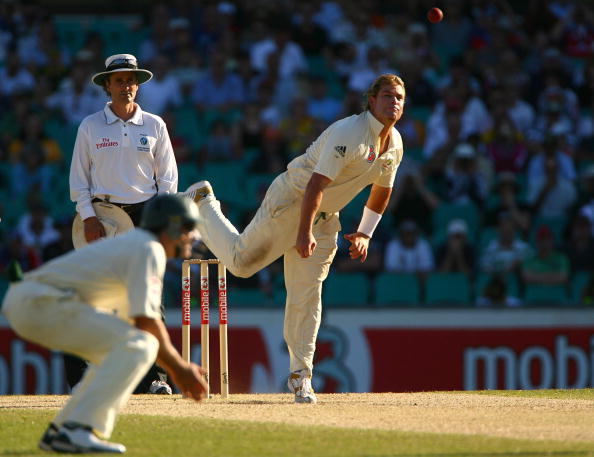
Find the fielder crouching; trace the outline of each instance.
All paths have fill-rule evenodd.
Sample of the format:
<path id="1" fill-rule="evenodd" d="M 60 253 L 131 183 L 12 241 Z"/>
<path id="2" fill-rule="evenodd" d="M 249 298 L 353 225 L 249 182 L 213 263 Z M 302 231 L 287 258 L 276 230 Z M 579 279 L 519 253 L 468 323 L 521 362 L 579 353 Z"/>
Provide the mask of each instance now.
<path id="1" fill-rule="evenodd" d="M 12 283 L 1 307 L 11 326 L 21 337 L 50 349 L 72 353 L 90 361 L 89 367 L 70 399 L 49 426 L 39 443 L 41 449 L 67 453 L 126 452 L 123 445 L 106 441 L 112 432 L 118 411 L 125 405 L 135 387 L 156 360 L 168 373 L 184 395 L 197 401 L 203 398 L 206 388 L 203 371 L 198 365 L 185 362 L 172 344 L 161 318 L 160 305 L 166 259 L 174 257 L 177 251 L 186 249 L 193 239 L 199 212 L 190 199 L 170 194 L 155 197 L 145 208 L 140 227 L 118 236 L 97 241 L 51 261 L 24 275 L 22 281 Z"/>

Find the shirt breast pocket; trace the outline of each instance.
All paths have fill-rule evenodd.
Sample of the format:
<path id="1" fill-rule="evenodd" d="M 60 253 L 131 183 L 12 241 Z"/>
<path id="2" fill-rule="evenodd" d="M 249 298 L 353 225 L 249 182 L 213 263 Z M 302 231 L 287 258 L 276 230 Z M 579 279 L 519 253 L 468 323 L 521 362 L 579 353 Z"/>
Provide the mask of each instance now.
<path id="1" fill-rule="evenodd" d="M 133 147 L 133 151 L 135 151 L 136 155 L 138 170 L 148 179 L 152 179 L 155 171 L 155 160 L 156 138 L 148 135 L 141 135 L 143 134 L 137 136 L 136 143 Z"/>
<path id="2" fill-rule="evenodd" d="M 136 139 L 135 149 L 140 157 L 147 155 L 154 156 L 154 152 L 156 143 L 156 138 L 152 136 L 145 134 L 139 134 Z"/>

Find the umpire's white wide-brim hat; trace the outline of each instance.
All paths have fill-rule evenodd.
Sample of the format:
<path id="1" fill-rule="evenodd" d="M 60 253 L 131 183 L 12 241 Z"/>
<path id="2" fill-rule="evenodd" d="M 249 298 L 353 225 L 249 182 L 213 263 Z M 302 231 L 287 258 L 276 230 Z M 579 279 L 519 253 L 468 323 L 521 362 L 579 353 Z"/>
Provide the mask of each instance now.
<path id="1" fill-rule="evenodd" d="M 93 204 L 94 211 L 105 229 L 106 237 L 113 237 L 134 228 L 133 222 L 127 213 L 119 207 L 106 202 L 97 202 Z M 84 224 L 78 213 L 73 221 L 72 234 L 73 245 L 75 249 L 79 249 L 88 244 L 84 234 Z"/>
<path id="2" fill-rule="evenodd" d="M 105 62 L 105 70 L 92 76 L 92 82 L 97 85 L 102 87 L 104 86 L 105 78 L 110 74 L 116 72 L 128 71 L 135 72 L 138 80 L 138 84 L 143 84 L 151 79 L 153 75 L 150 71 L 138 68 L 137 58 L 131 54 L 116 54 L 107 58 Z"/>

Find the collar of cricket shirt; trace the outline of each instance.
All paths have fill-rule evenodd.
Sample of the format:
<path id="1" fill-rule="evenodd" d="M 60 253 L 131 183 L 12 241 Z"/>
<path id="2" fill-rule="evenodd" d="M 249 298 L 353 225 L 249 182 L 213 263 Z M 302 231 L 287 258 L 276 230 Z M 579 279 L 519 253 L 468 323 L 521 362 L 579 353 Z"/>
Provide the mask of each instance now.
<path id="1" fill-rule="evenodd" d="M 104 108 L 105 119 L 107 124 L 112 124 L 121 119 L 111 110 L 111 102 L 107 102 Z M 132 117 L 127 121 L 136 125 L 144 125 L 143 116 L 143 112 L 140 105 L 136 104 L 137 107 Z"/>
<path id="2" fill-rule="evenodd" d="M 370 111 L 366 111 L 365 114 L 370 128 L 375 138 L 378 138 L 384 126 L 380 121 L 376 119 Z M 392 127 L 392 130 L 390 134 L 389 141 L 389 145 L 386 153 L 395 147 L 394 134 L 395 127 Z"/>

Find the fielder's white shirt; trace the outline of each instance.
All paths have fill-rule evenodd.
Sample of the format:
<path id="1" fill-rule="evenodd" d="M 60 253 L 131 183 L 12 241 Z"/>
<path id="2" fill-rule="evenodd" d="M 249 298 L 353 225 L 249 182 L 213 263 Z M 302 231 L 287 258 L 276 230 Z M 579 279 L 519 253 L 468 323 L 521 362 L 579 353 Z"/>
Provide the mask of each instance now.
<path id="1" fill-rule="evenodd" d="M 392 128 L 388 149 L 380 156 L 380 142 L 379 135 L 384 126 L 369 111 L 342 119 L 332 124 L 310 145 L 305 154 L 297 157 L 287 165 L 287 182 L 299 193 L 303 193 L 313 172 L 324 175 L 333 181 L 324 190 L 320 211 L 332 213 L 339 211 L 345 206 L 370 183 L 389 188 L 393 187 L 397 169 L 403 158 L 403 146 L 401 136 L 396 129 Z"/>
<path id="2" fill-rule="evenodd" d="M 130 204 L 146 201 L 157 193 L 177 193 L 178 174 L 174 153 L 165 123 L 159 116 L 145 112 L 138 106 L 132 118 L 125 122 L 115 115 L 108 102 L 104 109 L 85 118 L 79 127 L 74 148 L 70 172 L 70 196 L 83 220 L 95 215 L 91 202 L 94 197 L 105 198 L 107 195 L 112 202 Z"/>
<path id="3" fill-rule="evenodd" d="M 73 291 L 83 303 L 108 312 L 113 312 L 123 320 L 129 320 L 137 316 L 145 316 L 156 319 L 161 319 L 160 308 L 163 278 L 166 265 L 166 255 L 162 245 L 152 233 L 141 229 L 135 229 L 116 237 L 110 238 L 103 238 L 48 262 L 37 269 L 25 274 L 25 279 L 44 283 L 65 291 Z"/>

